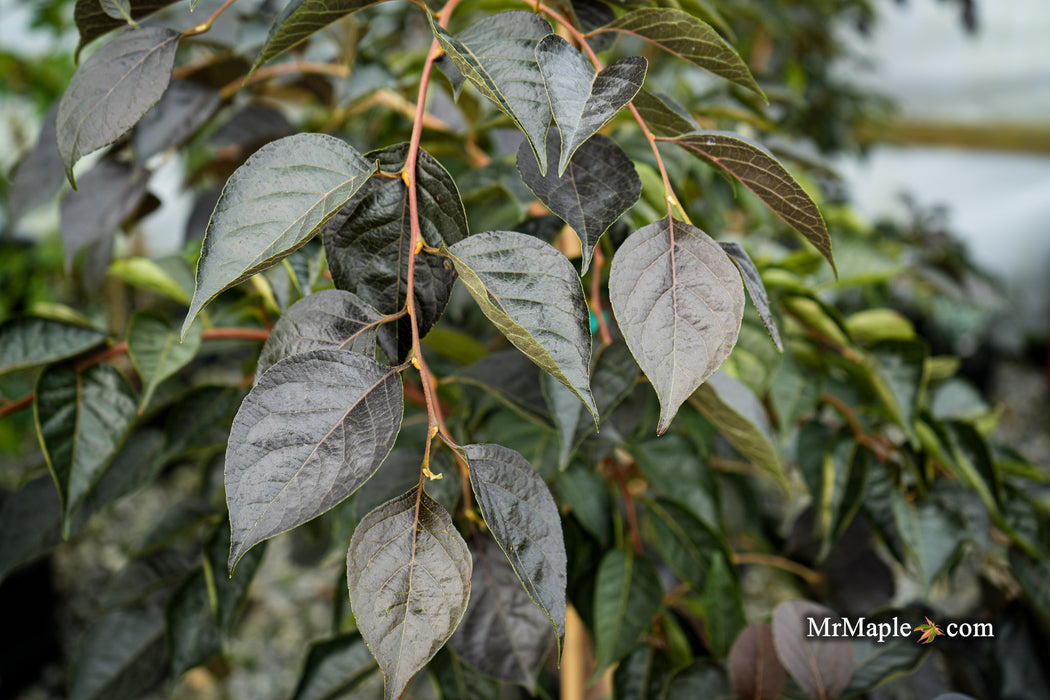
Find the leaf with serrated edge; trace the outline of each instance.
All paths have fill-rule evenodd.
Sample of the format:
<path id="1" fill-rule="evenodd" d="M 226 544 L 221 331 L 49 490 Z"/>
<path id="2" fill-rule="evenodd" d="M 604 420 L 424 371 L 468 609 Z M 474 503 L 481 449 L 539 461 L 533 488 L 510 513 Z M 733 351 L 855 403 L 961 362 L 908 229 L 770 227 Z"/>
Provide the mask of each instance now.
<path id="1" fill-rule="evenodd" d="M 183 335 L 203 307 L 220 293 L 278 262 L 306 243 L 356 192 L 376 170 L 376 163 L 370 163 L 344 141 L 325 134 L 301 133 L 266 144 L 246 161 L 229 179 L 211 217 L 196 274 L 196 290 L 183 327 Z"/>
<path id="2" fill-rule="evenodd" d="M 657 392 L 662 407 L 657 433 L 665 432 L 679 407 L 726 359 L 736 342 L 743 316 L 744 292 L 739 270 L 717 244 L 699 229 L 669 217 L 633 232 L 616 253 L 611 265 L 609 283 L 611 305 L 631 352 Z"/>
<path id="3" fill-rule="evenodd" d="M 563 175 L 570 159 L 579 147 L 606 124 L 631 101 L 642 85 L 648 65 L 646 59 L 636 56 L 623 58 L 597 72 L 581 52 L 560 36 L 552 34 L 545 37 L 537 46 L 536 56 L 551 102 L 553 115 L 561 135 L 561 147 L 557 173 L 559 177 Z"/>
<path id="4" fill-rule="evenodd" d="M 684 11 L 667 8 L 646 8 L 630 12 L 590 34 L 613 31 L 641 37 L 667 51 L 753 92 L 765 99 L 765 95 L 756 82 L 746 64 L 732 47 L 708 24 Z"/>
<path id="5" fill-rule="evenodd" d="M 362 355 L 342 350 L 321 349 L 295 355 L 279 362 L 265 373 L 243 402 L 233 422 L 226 457 L 225 484 L 233 534 L 229 565 L 231 570 L 248 549 L 262 541 L 293 528 L 329 510 L 349 496 L 373 474 L 387 456 L 400 429 L 403 408 L 402 383 L 397 371 Z"/>
<path id="6" fill-rule="evenodd" d="M 636 203 L 641 192 L 641 181 L 630 158 L 608 137 L 597 133 L 578 148 L 563 175 L 559 176 L 550 168 L 545 175 L 541 174 L 531 147 L 524 141 L 518 146 L 517 165 L 523 181 L 550 210 L 573 228 L 580 240 L 582 257 L 581 275 L 586 273 L 595 247 L 605 231 Z M 547 135 L 548 161 L 558 160 L 560 146 L 559 135 L 552 128 Z"/>
<path id="7" fill-rule="evenodd" d="M 552 246 L 528 235 L 509 231 L 491 231 L 474 235 L 447 249 L 458 273 L 483 312 L 509 340 L 535 363 L 571 389 L 588 408 L 597 423 L 598 415 L 589 386 L 590 331 L 589 316 L 580 279 L 571 263 Z"/>
<path id="8" fill-rule="evenodd" d="M 265 44 L 251 71 L 297 45 L 330 24 L 356 11 L 378 4 L 381 0 L 290 0 L 271 25 Z"/>
<path id="9" fill-rule="evenodd" d="M 763 406 L 747 385 L 723 371 L 714 373 L 694 394 L 692 402 L 732 445 L 748 459 L 761 468 L 786 488 L 787 480 L 776 450 L 769 419 Z"/>
<path id="10" fill-rule="evenodd" d="M 74 11 L 74 22 L 79 32 L 79 41 L 76 51 L 77 60 L 83 47 L 97 38 L 113 30 L 126 25 L 126 21 L 121 18 L 113 18 L 106 14 L 99 0 L 76 0 Z M 176 3 L 179 0 L 129 0 L 131 18 L 137 20 L 154 13 L 163 8 Z"/>
<path id="11" fill-rule="evenodd" d="M 129 131 L 162 96 L 170 80 L 180 33 L 161 27 L 146 27 L 122 33 L 93 54 L 78 70 L 61 98 L 56 124 L 57 140 L 68 180 L 76 187 L 72 167 L 83 156 L 112 143 Z"/>
<path id="12" fill-rule="evenodd" d="M 419 487 L 374 509 L 358 524 L 350 543 L 347 560 L 347 578 L 352 610 L 361 634 L 385 675 L 385 700 L 398 698 L 414 674 L 422 669 L 453 633 L 462 619 L 469 602 L 472 561 L 466 544 L 453 526 L 448 512 Z"/>
<path id="13" fill-rule="evenodd" d="M 23 317 L 8 320 L 0 324 L 0 375 L 10 372 L 69 358 L 102 344 L 107 334 L 97 329 L 40 317 Z"/>
<path id="14" fill-rule="evenodd" d="M 486 523 L 510 562 L 532 600 L 546 613 L 555 629 L 560 643 L 565 633 L 565 592 L 567 563 L 559 513 L 548 487 L 532 466 L 514 450 L 494 444 L 467 445 L 464 450 L 470 472 L 471 484 Z"/>
<path id="15" fill-rule="evenodd" d="M 63 532 L 67 536 L 74 512 L 115 455 L 136 415 L 136 403 L 129 387 L 120 372 L 111 365 L 99 364 L 80 373 L 68 365 L 54 365 L 46 369 L 37 381 L 34 408 L 38 435 L 47 462 L 59 491 L 63 508 Z"/>
<path id="16" fill-rule="evenodd" d="M 552 115 L 549 99 L 536 57 L 536 48 L 540 41 L 552 32 L 549 23 L 537 14 L 521 11 L 508 11 L 488 16 L 455 35 L 451 35 L 431 21 L 432 29 L 446 54 L 461 73 L 522 129 L 531 144 L 539 162 L 541 172 L 546 173 L 547 161 L 544 140 Z"/>
<path id="17" fill-rule="evenodd" d="M 703 131 L 685 134 L 672 138 L 657 139 L 675 143 L 708 162 L 736 177 L 779 217 L 814 245 L 837 273 L 832 253 L 831 241 L 823 218 L 813 200 L 783 166 L 764 149 L 737 135 L 713 131 Z"/>
<path id="18" fill-rule="evenodd" d="M 139 406 L 146 407 L 158 385 L 193 360 L 201 344 L 200 326 L 195 324 L 180 343 L 178 327 L 168 318 L 152 311 L 140 311 L 133 315 L 128 328 L 127 339 L 128 351 L 143 381 L 143 390 Z"/>
<path id="19" fill-rule="evenodd" d="M 264 345 L 259 357 L 255 379 L 256 384 L 268 369 L 282 359 L 300 353 L 323 348 L 344 349 L 375 358 L 375 330 L 373 324 L 381 318 L 380 314 L 352 293 L 333 289 L 313 293 L 299 300 L 286 311 L 274 326 Z"/>
<path id="20" fill-rule="evenodd" d="M 547 617 L 531 600 L 504 554 L 493 541 L 478 537 L 481 547 L 473 547 L 474 566 L 471 584 L 471 601 L 461 624 L 449 642 L 449 647 L 468 664 L 489 676 L 523 685 L 534 695 L 537 674 L 554 641 L 554 635 Z"/>
<path id="21" fill-rule="evenodd" d="M 379 162 L 380 174 L 370 179 L 325 226 L 323 236 L 326 255 L 333 282 L 336 287 L 356 294 L 382 314 L 396 314 L 406 307 L 408 288 L 408 266 L 412 257 L 408 189 L 401 177 L 389 177 L 403 171 L 409 145 L 403 143 L 367 153 L 366 159 Z M 421 149 L 418 153 L 415 184 L 418 220 L 422 241 L 435 248 L 453 244 L 469 235 L 465 213 L 455 182 L 439 162 Z M 419 336 L 424 337 L 441 316 L 452 290 L 456 274 L 445 257 L 419 251 L 415 254 L 414 291 L 414 310 Z M 412 349 L 412 319 L 404 316 L 377 329 L 379 344 L 390 359 L 402 361 Z"/>
<path id="22" fill-rule="evenodd" d="M 744 281 L 745 287 L 770 337 L 779 351 L 783 352 L 784 348 L 779 331 L 771 311 L 769 298 L 758 270 L 749 256 L 742 246 L 733 242 L 719 242 L 722 248 L 737 266 Z"/>
<path id="23" fill-rule="evenodd" d="M 647 558 L 619 549 L 610 550 L 603 558 L 597 573 L 594 604 L 595 626 L 594 631 L 597 661 L 596 677 L 607 667 L 625 657 L 649 628 L 652 619 L 661 609 L 663 591 L 659 576 Z"/>

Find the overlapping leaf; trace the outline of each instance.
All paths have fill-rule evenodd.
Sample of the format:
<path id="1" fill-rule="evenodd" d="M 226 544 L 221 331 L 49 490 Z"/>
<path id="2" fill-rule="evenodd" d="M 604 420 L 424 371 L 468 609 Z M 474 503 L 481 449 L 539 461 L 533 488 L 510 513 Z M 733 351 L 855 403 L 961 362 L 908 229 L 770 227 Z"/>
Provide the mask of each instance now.
<path id="1" fill-rule="evenodd" d="M 648 63 L 644 58 L 635 56 L 623 58 L 597 72 L 581 52 L 560 36 L 552 34 L 545 37 L 536 48 L 536 58 L 550 98 L 554 118 L 561 136 L 561 144 L 557 173 L 561 177 L 577 149 L 608 122 L 632 100 L 643 84 Z"/>
<path id="2" fill-rule="evenodd" d="M 256 68 L 297 45 L 325 27 L 347 15 L 367 7 L 377 4 L 383 0 L 290 0 L 271 25 L 265 44 L 252 70 Z"/>
<path id="3" fill-rule="evenodd" d="M 597 133 L 579 147 L 562 175 L 558 176 L 552 168 L 542 175 L 531 148 L 524 140 L 518 149 L 517 164 L 523 180 L 537 197 L 554 213 L 574 229 L 581 241 L 582 261 L 581 275 L 587 271 L 596 244 L 605 231 L 636 203 L 641 192 L 641 181 L 630 158 L 608 137 Z M 547 152 L 549 162 L 558 160 L 561 146 L 558 134 L 552 129 L 547 134 Z"/>
<path id="4" fill-rule="evenodd" d="M 74 11 L 74 21 L 80 36 L 79 42 L 76 52 L 78 57 L 82 48 L 95 39 L 113 30 L 126 25 L 126 21 L 122 18 L 114 18 L 106 13 L 99 0 L 76 0 Z M 131 18 L 138 20 L 177 2 L 177 0 L 129 0 Z"/>
<path id="5" fill-rule="evenodd" d="M 264 374 L 242 404 L 234 420 L 226 456 L 225 479 L 233 536 L 229 564 L 231 569 L 252 545 L 295 527 L 331 509 L 360 487 L 376 470 L 388 454 L 399 431 L 403 408 L 401 375 L 367 357 L 343 350 L 320 349 L 298 354 L 281 361 Z"/>
<path id="6" fill-rule="evenodd" d="M 764 149 L 751 143 L 738 135 L 713 131 L 698 131 L 671 138 L 660 139 L 675 143 L 697 156 L 734 176 L 756 195 L 779 217 L 814 245 L 835 269 L 830 237 L 820 212 L 813 200 L 783 166 Z"/>
<path id="7" fill-rule="evenodd" d="M 510 341 L 539 366 L 571 389 L 584 403 L 597 421 L 597 411 L 589 385 L 588 369 L 590 353 L 589 315 L 579 277 L 569 261 L 553 247 L 531 236 L 511 231 L 491 231 L 472 236 L 449 248 L 449 253 L 461 278 L 484 313 Z"/>
<path id="8" fill-rule="evenodd" d="M 764 94 L 755 81 L 748 67 L 732 47 L 708 24 L 684 11 L 667 8 L 646 8 L 629 12 L 592 33 L 615 31 L 640 37 L 676 55 L 749 90 L 764 98 Z"/>
<path id="9" fill-rule="evenodd" d="M 471 484 L 485 520 L 528 594 L 550 619 L 560 641 L 565 635 L 565 588 L 567 563 L 559 513 L 549 489 L 534 468 L 518 453 L 499 444 L 467 445 L 464 450 L 470 472 Z"/>
<path id="10" fill-rule="evenodd" d="M 772 314 L 768 295 L 758 270 L 749 256 L 742 246 L 733 242 L 720 242 L 721 247 L 737 266 L 740 271 L 747 291 L 759 315 L 771 338 L 779 351 L 783 352 L 784 348 L 778 328 Z"/>
<path id="11" fill-rule="evenodd" d="M 682 402 L 723 363 L 735 345 L 743 316 L 744 292 L 739 271 L 718 245 L 699 229 L 667 217 L 637 230 L 622 244 L 612 262 L 609 281 L 610 299 L 617 321 L 636 360 L 656 390 L 661 406 L 658 434 L 666 430 Z"/>
<path id="12" fill-rule="evenodd" d="M 461 73 L 522 129 L 532 146 L 543 174 L 547 169 L 545 138 L 552 112 L 543 77 L 536 59 L 536 49 L 540 41 L 551 32 L 550 24 L 537 14 L 523 11 L 509 11 L 491 15 L 480 20 L 456 35 L 452 35 L 432 22 L 432 28 L 446 54 Z"/>
<path id="13" fill-rule="evenodd" d="M 663 591 L 659 576 L 647 558 L 635 555 L 622 549 L 613 549 L 604 555 L 597 573 L 594 606 L 595 621 L 594 628 L 597 662 L 596 675 L 610 665 L 625 657 L 635 646 L 643 634 L 648 630 L 653 617 L 660 611 Z"/>
<path id="14" fill-rule="evenodd" d="M 56 132 L 57 103 L 48 110 L 43 120 L 37 140 L 33 148 L 17 164 L 11 176 L 8 204 L 9 226 L 13 227 L 25 214 L 48 202 L 58 193 L 66 179 L 64 173 L 61 156 L 58 150 Z"/>
<path id="15" fill-rule="evenodd" d="M 81 157 L 113 142 L 128 132 L 161 97 L 169 84 L 180 33 L 161 27 L 145 27 L 122 33 L 93 54 L 77 71 L 61 99 L 56 124 L 57 140 L 67 177 L 74 186 L 73 166 Z"/>
<path id="16" fill-rule="evenodd" d="M 698 130 L 698 126 L 694 119 L 679 105 L 668 98 L 650 92 L 643 88 L 636 95 L 633 100 L 633 104 L 651 131 L 658 136 L 673 137 Z"/>
<path id="17" fill-rule="evenodd" d="M 491 540 L 486 539 L 475 549 L 470 601 L 462 623 L 449 641 L 449 647 L 473 667 L 489 676 L 522 685 L 534 693 L 536 677 L 555 639 L 547 616 L 533 603 L 504 554 Z"/>
<path id="18" fill-rule="evenodd" d="M 131 391 L 120 372 L 111 365 L 99 364 L 80 373 L 68 365 L 53 365 L 44 371 L 37 382 L 34 409 L 39 438 L 62 501 L 63 531 L 68 535 L 74 512 L 115 455 L 136 414 L 136 403 Z"/>
<path id="19" fill-rule="evenodd" d="M 79 251 L 109 242 L 124 222 L 135 213 L 146 196 L 150 173 L 143 170 L 133 170 L 130 166 L 109 158 L 104 158 L 82 178 L 79 190 L 68 192 L 62 201 L 60 209 L 61 234 L 65 250 L 65 261 L 67 270 L 71 269 L 73 261 Z"/>
<path id="20" fill-rule="evenodd" d="M 134 24 L 131 14 L 130 0 L 100 0 L 103 11 L 106 15 L 112 18 L 121 20 L 129 24 Z"/>
<path id="21" fill-rule="evenodd" d="M 786 672 L 776 655 L 772 629 L 769 624 L 762 622 L 755 622 L 744 628 L 733 644 L 727 663 L 728 674 L 734 691 L 741 700 L 775 700 L 779 697 L 787 678 Z"/>
<path id="22" fill-rule="evenodd" d="M 70 700 L 110 700 L 114 698 L 127 698 L 142 697 L 163 674 L 165 659 L 164 628 L 162 613 L 156 608 L 117 609 L 100 620 L 84 635 L 77 659 L 73 667 L 69 696 Z"/>
<path id="23" fill-rule="evenodd" d="M 413 676 L 427 663 L 456 630 L 468 606 L 472 565 L 469 551 L 444 508 L 418 487 L 374 509 L 360 522 L 350 542 L 347 560 L 347 580 L 352 609 L 360 632 L 385 675 L 385 700 L 397 699 Z"/>
<path id="24" fill-rule="evenodd" d="M 102 344 L 107 335 L 98 329 L 46 318 L 30 317 L 9 319 L 0 325 L 0 375 L 10 372 L 69 358 Z"/>
<path id="25" fill-rule="evenodd" d="M 409 262 L 412 256 L 411 245 L 408 189 L 402 179 L 376 176 L 365 185 L 324 228 L 325 251 L 335 286 L 354 293 L 383 314 L 393 314 L 403 309 L 407 299 Z M 416 178 L 417 211 L 423 241 L 434 248 L 454 244 L 469 235 L 465 214 L 455 183 L 438 161 L 423 151 L 418 152 Z M 414 288 L 416 317 L 420 336 L 425 335 L 440 317 L 447 303 L 456 274 L 445 257 L 421 252 L 415 255 Z M 407 316 L 378 328 L 379 342 L 389 358 L 400 360 L 408 355 L 412 342 L 411 321 Z M 403 169 L 409 145 L 400 144 L 369 153 L 368 159 L 379 163 L 380 170 L 389 176 Z"/>
<path id="26" fill-rule="evenodd" d="M 222 103 L 218 91 L 195 82 L 174 80 L 160 99 L 142 118 L 135 127 L 132 138 L 132 145 L 136 158 L 141 162 L 154 155 L 183 142 L 208 121 Z"/>
<path id="27" fill-rule="evenodd" d="M 375 329 L 369 325 L 381 318 L 380 314 L 354 294 L 340 290 L 322 290 L 302 298 L 290 307 L 274 326 L 260 354 L 256 371 L 256 383 L 268 369 L 282 359 L 300 353 L 322 348 L 345 349 L 367 356 L 375 357 Z"/>
<path id="28" fill-rule="evenodd" d="M 133 316 L 128 326 L 127 341 L 129 353 L 143 381 L 143 390 L 139 405 L 145 407 L 159 384 L 193 360 L 200 346 L 201 336 L 199 325 L 194 325 L 180 343 L 178 327 L 166 317 L 151 311 L 140 311 Z"/>
<path id="29" fill-rule="evenodd" d="M 308 653 L 303 672 L 291 700 L 331 700 L 351 692 L 376 669 L 375 661 L 359 633 L 353 632 L 312 644 Z"/>
<path id="30" fill-rule="evenodd" d="M 814 619 L 819 624 L 826 618 L 830 618 L 830 623 L 839 620 L 839 616 L 829 609 L 808 601 L 793 600 L 780 603 L 774 611 L 773 631 L 775 648 L 779 659 L 787 670 L 809 696 L 833 700 L 841 694 L 847 685 L 853 669 L 853 652 L 850 643 L 843 639 L 814 639 L 809 636 L 809 619 Z"/>
<path id="31" fill-rule="evenodd" d="M 220 293 L 279 261 L 306 243 L 354 194 L 377 169 L 344 141 L 324 134 L 302 133 L 266 144 L 230 177 L 214 210 L 203 245 L 202 255 L 197 269 L 195 293 L 183 327 L 183 334 L 203 307 Z"/>

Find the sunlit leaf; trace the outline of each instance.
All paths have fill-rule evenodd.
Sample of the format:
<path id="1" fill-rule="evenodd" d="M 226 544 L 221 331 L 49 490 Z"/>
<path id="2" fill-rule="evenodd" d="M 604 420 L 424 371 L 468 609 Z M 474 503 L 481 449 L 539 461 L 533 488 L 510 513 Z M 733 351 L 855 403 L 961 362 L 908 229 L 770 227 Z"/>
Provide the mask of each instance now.
<path id="1" fill-rule="evenodd" d="M 347 351 L 322 349 L 302 353 L 282 360 L 265 373 L 245 399 L 234 420 L 227 451 L 225 475 L 233 538 L 229 561 L 230 570 L 253 545 L 295 527 L 331 509 L 360 487 L 379 467 L 388 454 L 400 428 L 403 406 L 401 375 L 367 357 Z"/>
<path id="2" fill-rule="evenodd" d="M 203 307 L 220 293 L 279 261 L 306 243 L 365 183 L 376 168 L 344 141 L 324 134 L 302 133 L 267 144 L 254 154 L 228 180 L 210 221 L 196 275 L 197 284 L 192 303 L 183 326 L 183 335 Z"/>
<path id="3" fill-rule="evenodd" d="M 347 560 L 347 579 L 352 609 L 362 636 L 378 662 L 385 678 L 385 699 L 398 699 L 410 679 L 428 662 L 453 633 L 462 619 L 468 604 L 472 566 L 470 553 L 462 538 L 454 528 L 447 512 L 419 487 L 374 509 L 362 520 L 351 539 Z"/>
<path id="4" fill-rule="evenodd" d="M 726 359 L 736 342 L 743 316 L 744 292 L 739 270 L 717 244 L 699 229 L 667 217 L 637 230 L 622 244 L 612 262 L 609 281 L 610 299 L 619 326 L 635 359 L 652 384 L 660 400 L 661 412 L 657 433 L 666 431 L 679 407 Z"/>

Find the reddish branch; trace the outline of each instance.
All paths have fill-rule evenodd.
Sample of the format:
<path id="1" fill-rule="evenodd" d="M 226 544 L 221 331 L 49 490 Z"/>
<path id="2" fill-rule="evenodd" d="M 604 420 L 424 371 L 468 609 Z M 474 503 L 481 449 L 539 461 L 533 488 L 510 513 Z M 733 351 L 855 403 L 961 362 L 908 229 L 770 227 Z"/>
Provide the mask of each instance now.
<path id="1" fill-rule="evenodd" d="M 865 432 L 852 408 L 838 398 L 827 392 L 822 392 L 819 397 L 820 401 L 833 407 L 847 422 L 857 442 L 870 450 L 881 463 L 886 463 L 889 459 L 889 453 L 895 450 L 894 446 L 882 437 L 870 435 Z"/>
<path id="2" fill-rule="evenodd" d="M 270 331 L 263 329 L 237 328 L 219 328 L 202 331 L 202 341 L 227 340 L 243 340 L 263 342 L 268 338 Z M 79 372 L 101 363 L 128 353 L 128 347 L 126 342 L 122 342 L 86 357 L 75 364 L 75 369 Z M 30 393 L 22 397 L 0 406 L 0 418 L 31 406 L 35 397 L 35 393 Z"/>

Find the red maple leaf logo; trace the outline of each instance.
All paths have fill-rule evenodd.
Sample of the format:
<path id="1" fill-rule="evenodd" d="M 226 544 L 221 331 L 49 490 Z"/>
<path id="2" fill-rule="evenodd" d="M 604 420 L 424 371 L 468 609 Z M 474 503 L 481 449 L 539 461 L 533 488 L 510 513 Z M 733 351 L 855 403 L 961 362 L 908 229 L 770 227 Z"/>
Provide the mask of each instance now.
<path id="1" fill-rule="evenodd" d="M 940 627 L 926 616 L 926 624 L 920 625 L 914 630 L 923 632 L 919 640 L 922 644 L 929 644 L 936 636 L 944 634 Z"/>

